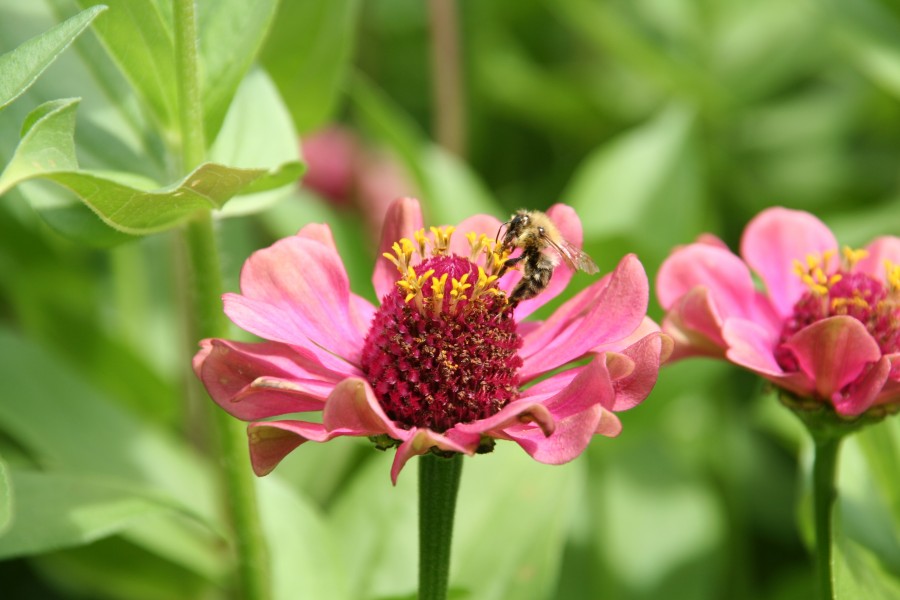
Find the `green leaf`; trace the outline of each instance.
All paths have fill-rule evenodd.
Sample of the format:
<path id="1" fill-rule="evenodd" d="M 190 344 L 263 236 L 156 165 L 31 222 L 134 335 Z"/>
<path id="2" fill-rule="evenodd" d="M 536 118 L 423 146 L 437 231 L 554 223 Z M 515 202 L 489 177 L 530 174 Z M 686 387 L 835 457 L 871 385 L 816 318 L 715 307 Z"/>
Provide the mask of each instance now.
<path id="1" fill-rule="evenodd" d="M 331 527 L 307 500 L 285 484 L 276 473 L 258 481 L 257 487 L 263 528 L 269 544 L 274 598 L 278 600 L 289 600 L 295 598 L 327 598 L 331 600 L 340 600 L 360 597 L 349 595 L 344 560 L 337 547 Z"/>
<path id="2" fill-rule="evenodd" d="M 96 24 L 95 30 L 108 52 L 161 127 L 166 130 L 173 130 L 177 121 L 177 98 L 173 25 L 171 3 L 158 0 L 111 0 L 106 3 L 110 9 L 106 17 Z M 94 0 L 76 0 L 83 7 L 89 6 Z"/>
<path id="3" fill-rule="evenodd" d="M 84 474 L 46 473 L 13 470 L 11 474 L 13 483 L 15 508 L 11 527 L 0 539 L 0 559 L 40 553 L 71 546 L 89 543 L 117 532 L 144 517 L 173 509 L 172 502 L 123 482 Z"/>
<path id="4" fill-rule="evenodd" d="M 833 570 L 835 600 L 895 600 L 900 597 L 900 577 L 886 569 L 880 557 L 873 551 L 845 536 L 839 524 L 835 527 L 836 542 L 833 549 Z"/>
<path id="5" fill-rule="evenodd" d="M 234 98 L 219 134 L 210 151 L 210 160 L 240 168 L 263 168 L 270 171 L 242 191 L 241 196 L 230 201 L 222 211 L 225 216 L 242 215 L 263 210 L 285 196 L 291 190 L 285 185 L 293 183 L 302 175 L 305 167 L 300 159 L 299 141 L 287 110 L 272 81 L 264 71 L 257 69 L 252 71 L 245 77 Z"/>
<path id="6" fill-rule="evenodd" d="M 674 245 L 690 240 L 702 231 L 706 217 L 699 159 L 693 141 L 692 112 L 676 105 L 668 108 L 647 123 L 624 133 L 598 148 L 579 165 L 568 188 L 560 196 L 560 200 L 573 206 L 581 218 L 586 240 L 602 240 L 626 238 L 649 266 L 660 262 Z"/>
<path id="7" fill-rule="evenodd" d="M 12 102 L 29 88 L 47 67 L 88 27 L 95 17 L 107 9 L 102 4 L 87 9 L 41 34 L 28 40 L 13 50 L 0 56 L 0 110 Z"/>
<path id="8" fill-rule="evenodd" d="M 0 176 L 0 194 L 20 183 L 33 179 L 48 180 L 71 190 L 108 225 L 120 231 L 135 234 L 150 233 L 172 227 L 198 210 L 221 208 L 226 201 L 266 174 L 266 169 L 239 169 L 213 163 L 203 163 L 180 181 L 164 188 L 153 189 L 158 185 L 149 179 L 130 173 L 77 170 L 73 136 L 77 98 L 47 102 L 33 111 L 26 120 L 21 141 L 5 171 Z M 269 175 L 268 184 L 275 185 L 290 179 L 291 173 L 277 171 Z"/>
<path id="9" fill-rule="evenodd" d="M 832 0 L 825 3 L 839 39 L 856 65 L 871 79 L 896 97 L 900 96 L 900 36 L 900 21 L 890 6 L 876 0 L 862 0 L 855 2 L 845 2 Z"/>
<path id="10" fill-rule="evenodd" d="M 358 0 L 309 0 L 302 2 L 281 2 L 273 29 L 261 56 L 261 62 L 271 74 L 283 96 L 288 99 L 288 105 L 296 127 L 302 133 L 306 133 L 326 123 L 333 113 L 343 77 L 350 60 L 359 4 Z"/>
<path id="11" fill-rule="evenodd" d="M 213 528 L 218 528 L 217 509 L 210 472 L 191 450 L 148 423 L 141 421 L 103 397 L 49 353 L 31 343 L 0 328 L 0 378 L 4 383 L 4 399 L 16 399 L 0 403 L 0 431 L 26 452 L 32 463 L 50 469 L 63 478 L 75 473 L 93 475 L 116 484 L 111 487 L 99 480 L 85 489 L 86 498 L 96 496 L 92 490 L 99 489 L 102 497 L 119 498 L 126 485 L 149 489 L 202 519 Z"/>
<path id="12" fill-rule="evenodd" d="M 559 566 L 570 517 L 581 480 L 581 472 L 576 464 L 557 467 L 537 463 L 513 443 L 500 443 L 492 454 L 465 457 L 454 529 L 450 585 L 463 598 L 465 590 L 478 599 L 544 599 L 550 596 Z M 400 476 L 396 488 L 390 487 L 389 472 L 392 452 L 372 458 L 338 500 L 332 513 L 332 519 L 343 545 L 341 555 L 346 564 L 352 597 L 403 597 L 416 587 L 416 571 L 409 566 L 417 564 L 417 460 L 411 460 Z"/>
<path id="13" fill-rule="evenodd" d="M 201 86 L 203 97 L 205 130 L 208 141 L 213 139 L 221 126 L 235 93 L 261 47 L 275 15 L 280 0 L 213 0 L 198 3 L 198 29 L 200 57 L 203 65 Z M 294 40 L 300 39 L 297 31 L 293 30 Z M 308 2 L 288 3 L 303 6 Z"/>

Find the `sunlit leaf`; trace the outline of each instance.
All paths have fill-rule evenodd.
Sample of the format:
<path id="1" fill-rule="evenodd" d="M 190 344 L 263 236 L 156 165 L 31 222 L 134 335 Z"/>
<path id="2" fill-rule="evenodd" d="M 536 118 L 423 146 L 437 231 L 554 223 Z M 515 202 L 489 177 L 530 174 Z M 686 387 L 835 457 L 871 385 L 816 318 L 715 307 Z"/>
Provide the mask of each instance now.
<path id="1" fill-rule="evenodd" d="M 4 108 L 29 88 L 47 67 L 88 27 L 95 17 L 107 8 L 102 5 L 96 5 L 72 17 L 38 36 L 28 40 L 13 50 L 0 56 L 0 109 Z"/>
<path id="2" fill-rule="evenodd" d="M 290 189 L 283 186 L 296 182 L 305 168 L 300 159 L 300 144 L 287 110 L 272 81 L 264 71 L 258 69 L 252 71 L 245 77 L 234 98 L 219 134 L 210 150 L 210 160 L 235 167 L 272 169 L 267 175 L 259 179 L 243 190 L 240 196 L 230 201 L 221 212 L 226 216 L 242 215 L 262 210 L 285 196 Z"/>
<path id="3" fill-rule="evenodd" d="M 241 169 L 205 162 L 180 181 L 160 189 L 154 182 L 131 173 L 114 173 L 77 170 L 73 138 L 77 99 L 49 101 L 33 111 L 26 120 L 21 141 L 11 161 L 0 177 L 0 193 L 22 182 L 38 178 L 54 182 L 72 191 L 106 223 L 116 229 L 127 233 L 140 234 L 162 230 L 172 226 L 199 210 L 221 208 L 227 200 L 264 176 L 266 169 Z M 265 181 L 279 185 L 293 178 L 293 173 L 275 172 Z"/>
<path id="4" fill-rule="evenodd" d="M 219 130 L 234 95 L 260 49 L 270 28 L 280 0 L 210 0 L 198 3 L 198 30 L 200 55 L 203 67 L 201 71 L 206 139 L 211 139 Z M 308 2 L 288 2 L 293 6 L 301 6 L 309 4 Z M 259 131 L 253 135 L 258 139 L 263 137 Z M 292 30 L 292 36 L 298 36 L 298 31 Z M 290 54 L 295 55 L 298 51 L 291 49 Z M 299 37 L 292 37 L 295 44 Z"/>
<path id="5" fill-rule="evenodd" d="M 177 100 L 174 41 L 171 3 L 160 0 L 147 0 L 136 2 L 129 0 L 110 0 L 107 4 L 110 10 L 95 26 L 95 30 L 109 53 L 163 129 L 173 129 L 177 118 Z M 81 7 L 90 6 L 94 0 L 76 0 Z"/>
<path id="6" fill-rule="evenodd" d="M 125 482 L 82 474 L 24 471 L 13 470 L 11 474 L 13 483 L 15 508 L 11 527 L 0 539 L 0 559 L 33 554 L 91 542 L 120 531 L 139 519 L 173 509 L 173 504 L 162 496 L 158 497 Z"/>
<path id="7" fill-rule="evenodd" d="M 343 76 L 350 61 L 359 0 L 308 0 L 303 2 L 281 1 L 276 20 L 261 56 L 261 61 L 272 76 L 285 98 L 297 129 L 303 134 L 325 124 L 334 110 Z"/>

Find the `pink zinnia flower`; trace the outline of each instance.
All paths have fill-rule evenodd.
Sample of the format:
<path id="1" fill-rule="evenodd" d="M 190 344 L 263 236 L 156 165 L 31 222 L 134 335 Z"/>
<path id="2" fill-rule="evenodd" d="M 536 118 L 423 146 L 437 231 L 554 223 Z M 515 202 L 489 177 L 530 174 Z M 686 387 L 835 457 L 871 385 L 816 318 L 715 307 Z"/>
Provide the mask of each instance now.
<path id="1" fill-rule="evenodd" d="M 470 454 L 489 451 L 495 439 L 513 440 L 538 461 L 559 464 L 577 457 L 595 434 L 616 436 L 622 427 L 614 412 L 631 408 L 646 398 L 656 381 L 660 360 L 669 351 L 669 339 L 647 318 L 648 284 L 643 267 L 633 255 L 626 256 L 613 272 L 569 300 L 546 321 L 522 322 L 523 318 L 560 293 L 572 276 L 572 270 L 560 265 L 546 290 L 512 310 L 505 297 L 522 274 L 513 271 L 499 279 L 490 273 L 500 265 L 493 249 L 499 220 L 485 215 L 472 217 L 458 227 L 470 235 L 451 237 L 452 228 L 434 229 L 425 237 L 418 202 L 403 198 L 390 206 L 380 247 L 391 257 L 378 259 L 372 281 L 382 304 L 378 308 L 350 291 L 348 278 L 327 225 L 313 225 L 250 256 L 241 273 L 241 294 L 224 295 L 225 313 L 240 327 L 270 341 L 243 343 L 219 339 L 203 340 L 193 366 L 214 400 L 233 416 L 248 421 L 252 465 L 258 476 L 267 474 L 291 451 L 307 441 L 324 442 L 339 436 L 368 436 L 381 449 L 397 446 L 391 473 L 393 482 L 410 457 L 430 452 Z M 570 242 L 581 245 L 581 223 L 570 207 L 556 205 L 547 212 Z M 266 420 L 287 414 L 319 412 L 321 418 Z"/>
<path id="2" fill-rule="evenodd" d="M 810 213 L 773 207 L 762 212 L 749 223 L 741 239 L 741 258 L 732 253 L 720 239 L 707 235 L 696 243 L 676 249 L 660 268 L 656 289 L 661 305 L 668 313 L 662 328 L 676 339 L 675 357 L 701 354 L 722 357 L 757 373 L 795 397 L 833 405 L 838 415 L 853 418 L 877 406 L 877 411 L 895 410 L 900 399 L 900 265 L 900 238 L 880 237 L 863 250 L 839 249 L 833 233 Z M 755 286 L 751 269 L 763 284 L 764 292 Z"/>

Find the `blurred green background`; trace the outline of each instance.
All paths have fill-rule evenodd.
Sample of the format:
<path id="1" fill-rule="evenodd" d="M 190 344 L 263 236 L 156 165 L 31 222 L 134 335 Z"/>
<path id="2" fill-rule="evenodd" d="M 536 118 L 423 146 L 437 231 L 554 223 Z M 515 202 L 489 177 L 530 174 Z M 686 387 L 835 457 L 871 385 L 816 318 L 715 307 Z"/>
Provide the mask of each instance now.
<path id="1" fill-rule="evenodd" d="M 626 253 L 637 252 L 651 277 L 672 248 L 710 230 L 736 248 L 743 225 L 760 209 L 777 204 L 815 212 L 850 246 L 900 230 L 900 5 L 891 0 L 631 0 L 458 1 L 465 149 L 456 155 L 435 143 L 429 3 L 389 0 L 256 1 L 240 9 L 263 17 L 253 40 L 241 36 L 243 21 L 231 19 L 206 40 L 207 55 L 228 62 L 260 54 L 239 88 L 211 155 L 230 164 L 271 167 L 292 159 L 299 138 L 310 168 L 307 183 L 241 196 L 228 203 L 218 227 L 228 291 L 236 291 L 240 265 L 249 254 L 313 221 L 331 224 L 356 292 L 372 297 L 373 236 L 386 200 L 400 194 L 421 197 L 430 223 L 452 223 L 478 211 L 504 217 L 516 209 L 571 203 L 584 221 L 586 250 L 606 272 Z M 112 231 L 58 186 L 31 180 L 0 197 L 0 596 L 7 598 L 228 598 L 234 557 L 223 518 L 207 398 L 191 393 L 189 360 L 196 347 L 185 307 L 186 253 L 171 231 L 136 238 Z M 724 365 L 702 360 L 665 366 L 651 398 L 621 417 L 625 429 L 618 439 L 597 438 L 582 458 L 560 468 L 536 464 L 511 443 L 465 461 L 450 583 L 456 599 L 789 599 L 810 597 L 813 583 L 805 476 L 808 460 L 802 429 L 755 378 Z M 276 598 L 406 598 L 416 583 L 415 468 L 407 468 L 393 489 L 385 456 L 360 439 L 301 447 L 258 486 L 273 559 Z M 153 84 L 123 71 L 94 32 L 129 4 L 119 0 L 73 43 L 24 95 L 0 112 L 0 165 L 11 160 L 25 117 L 44 101 L 80 96 L 75 141 L 82 167 L 130 172 L 166 185 L 175 182 L 166 124 L 146 104 Z M 838 598 L 900 598 L 900 430 L 894 418 L 847 441 L 841 464 L 837 551 Z M 0 0 L 0 51 L 7 52 L 92 3 Z M 199 1 L 200 29 L 236 2 Z M 576 277 L 565 298 L 593 280 L 584 274 Z M 327 188 L 329 168 L 342 177 L 338 190 Z M 162 23 L 171 18 L 166 2 L 158 2 Z M 651 297 L 651 317 L 662 317 Z"/>

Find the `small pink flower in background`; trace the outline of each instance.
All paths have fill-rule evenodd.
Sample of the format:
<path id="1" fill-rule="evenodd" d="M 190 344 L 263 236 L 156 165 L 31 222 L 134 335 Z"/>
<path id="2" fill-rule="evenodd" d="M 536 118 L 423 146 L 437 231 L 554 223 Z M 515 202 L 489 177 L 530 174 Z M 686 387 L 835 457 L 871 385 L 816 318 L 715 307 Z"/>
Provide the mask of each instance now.
<path id="1" fill-rule="evenodd" d="M 380 247 L 390 258 L 378 259 L 372 281 L 382 304 L 377 307 L 350 291 L 348 279 L 327 225 L 313 225 L 250 256 L 241 273 L 241 294 L 225 294 L 225 311 L 236 325 L 269 341 L 248 344 L 220 339 L 203 340 L 193 366 L 215 402 L 235 417 L 249 421 L 250 452 L 255 473 L 268 474 L 288 453 L 307 441 L 324 442 L 339 436 L 368 436 L 381 448 L 397 447 L 391 474 L 393 482 L 409 458 L 432 451 L 470 454 L 490 451 L 496 438 L 514 441 L 539 462 L 559 464 L 579 456 L 594 435 L 616 436 L 622 428 L 616 413 L 641 403 L 655 384 L 660 362 L 670 351 L 670 341 L 646 315 L 648 284 L 644 269 L 634 256 L 625 256 L 614 271 L 566 302 L 546 322 L 522 320 L 562 291 L 573 275 L 565 264 L 557 268 L 546 291 L 512 309 L 505 298 L 522 274 L 512 271 L 499 279 L 491 274 L 498 266 L 492 243 L 501 222 L 485 214 L 465 220 L 454 237 L 453 228 L 435 229 L 426 237 L 418 202 L 401 198 L 389 209 Z M 547 212 L 570 242 L 581 245 L 581 223 L 570 207 L 556 205 Z M 294 413 L 322 413 L 316 420 L 297 419 Z"/>
<path id="2" fill-rule="evenodd" d="M 760 213 L 746 226 L 741 243 L 741 258 L 732 253 L 720 239 L 706 235 L 696 243 L 676 249 L 661 266 L 657 282 L 658 298 L 667 315 L 662 328 L 676 340 L 674 358 L 698 355 L 721 357 L 757 373 L 793 395 L 832 405 L 838 415 L 853 418 L 867 411 L 894 411 L 900 402 L 900 266 L 900 238 L 880 237 L 863 250 L 840 249 L 833 233 L 810 213 L 773 207 Z M 760 279 L 765 291 L 757 289 L 751 271 Z"/>
<path id="3" fill-rule="evenodd" d="M 400 164 L 390 154 L 370 147 L 351 129 L 339 126 L 329 126 L 302 139 L 302 153 L 307 165 L 307 171 L 302 180 L 302 185 L 324 199 L 341 208 L 354 207 L 362 214 L 372 238 L 377 240 L 388 208 L 394 199 L 410 193 L 413 186 Z"/>

